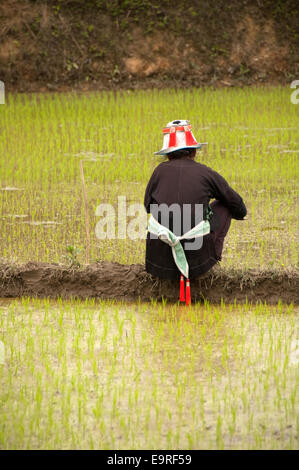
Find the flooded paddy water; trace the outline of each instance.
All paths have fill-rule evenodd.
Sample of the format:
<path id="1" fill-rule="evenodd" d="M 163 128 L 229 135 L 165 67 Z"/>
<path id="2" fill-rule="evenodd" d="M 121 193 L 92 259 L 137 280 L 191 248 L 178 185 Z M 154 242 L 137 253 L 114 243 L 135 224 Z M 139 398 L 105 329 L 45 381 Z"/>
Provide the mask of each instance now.
<path id="1" fill-rule="evenodd" d="M 291 449 L 298 448 L 299 422 L 298 384 L 299 380 L 299 354 L 298 307 L 279 303 L 275 307 L 264 304 L 223 305 L 196 304 L 189 308 L 157 302 L 133 303 L 87 300 L 75 301 L 21 298 L 0 301 L 0 339 L 3 345 L 2 363 L 0 367 L 0 449 L 74 448 L 103 449 Z"/>

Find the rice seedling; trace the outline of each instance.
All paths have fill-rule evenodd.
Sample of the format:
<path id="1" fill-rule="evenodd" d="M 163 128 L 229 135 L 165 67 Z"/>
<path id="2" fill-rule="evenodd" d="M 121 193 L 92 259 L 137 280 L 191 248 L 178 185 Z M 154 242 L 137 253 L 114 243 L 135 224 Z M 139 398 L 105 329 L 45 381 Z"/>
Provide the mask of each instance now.
<path id="1" fill-rule="evenodd" d="M 231 305 L 192 305 L 189 315 L 181 316 L 181 306 L 157 304 L 154 310 L 151 303 L 130 304 L 107 301 L 51 301 L 47 299 L 23 298 L 19 300 L 1 301 L 1 340 L 5 348 L 5 361 L 0 367 L 0 445 L 1 449 L 46 448 L 88 448 L 101 449 L 150 448 L 223 449 L 297 448 L 298 442 L 298 359 L 295 364 L 292 344 L 298 341 L 298 308 L 291 305 L 269 306 L 265 303 L 256 306 L 249 304 L 235 307 Z"/>
<path id="2" fill-rule="evenodd" d="M 282 87 L 273 88 L 218 90 L 206 89 L 127 91 L 78 94 L 57 94 L 9 95 L 5 106 L 1 107 L 0 123 L 1 127 L 0 150 L 4 164 L 0 169 L 1 229 L 0 253 L 2 259 L 19 261 L 38 260 L 63 263 L 66 255 L 71 263 L 84 264 L 86 252 L 86 231 L 79 162 L 83 164 L 90 230 L 89 260 L 111 260 L 126 264 L 144 261 L 144 240 L 116 239 L 97 240 L 95 229 L 97 222 L 96 207 L 101 203 L 110 203 L 117 209 L 117 195 L 126 196 L 128 204 L 142 202 L 145 186 L 153 169 L 162 159 L 152 154 L 160 146 L 162 126 L 177 115 L 191 119 L 195 135 L 200 140 L 210 144 L 198 153 L 198 159 L 222 174 L 244 198 L 249 210 L 248 220 L 238 224 L 233 223 L 226 243 L 222 264 L 228 269 L 236 266 L 261 268 L 270 267 L 282 269 L 295 267 L 298 263 L 298 234 L 296 230 L 296 207 L 298 170 L 297 159 L 299 150 L 298 117 L 296 106 L 290 102 L 290 89 Z"/>

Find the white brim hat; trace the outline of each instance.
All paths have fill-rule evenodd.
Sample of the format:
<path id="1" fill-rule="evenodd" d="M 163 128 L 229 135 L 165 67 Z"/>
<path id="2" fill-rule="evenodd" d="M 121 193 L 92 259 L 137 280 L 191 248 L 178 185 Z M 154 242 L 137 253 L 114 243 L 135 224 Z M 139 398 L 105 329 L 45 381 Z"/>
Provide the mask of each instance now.
<path id="1" fill-rule="evenodd" d="M 165 155 L 172 152 L 188 148 L 193 149 L 199 149 L 204 144 L 197 142 L 191 130 L 191 125 L 189 121 L 185 120 L 175 120 L 168 123 L 166 127 L 163 130 L 164 137 L 163 140 L 163 148 L 159 151 L 154 153 L 157 155 Z"/>

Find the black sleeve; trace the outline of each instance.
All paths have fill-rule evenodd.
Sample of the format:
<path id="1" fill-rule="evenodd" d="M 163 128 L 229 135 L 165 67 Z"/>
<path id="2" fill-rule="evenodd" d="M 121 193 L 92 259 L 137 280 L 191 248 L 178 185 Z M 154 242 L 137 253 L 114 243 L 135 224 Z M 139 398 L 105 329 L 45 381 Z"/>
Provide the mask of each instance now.
<path id="1" fill-rule="evenodd" d="M 157 184 L 157 180 L 156 175 L 158 166 L 154 171 L 147 185 L 145 192 L 144 201 L 144 205 L 147 213 L 150 213 L 150 205 L 152 202 L 152 193 L 155 188 Z"/>
<path id="2" fill-rule="evenodd" d="M 243 219 L 247 215 L 247 210 L 242 198 L 237 192 L 232 189 L 224 178 L 214 170 L 210 169 L 210 174 L 209 181 L 212 192 L 210 196 L 222 202 L 229 210 L 233 218 L 239 220 Z"/>

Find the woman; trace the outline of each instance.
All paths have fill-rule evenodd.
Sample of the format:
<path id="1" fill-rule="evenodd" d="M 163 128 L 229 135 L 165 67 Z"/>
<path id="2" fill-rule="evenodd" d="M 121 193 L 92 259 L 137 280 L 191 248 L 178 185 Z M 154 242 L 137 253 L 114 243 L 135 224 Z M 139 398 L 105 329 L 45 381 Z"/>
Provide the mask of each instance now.
<path id="1" fill-rule="evenodd" d="M 202 237 L 202 246 L 198 249 L 184 249 L 187 262 L 189 270 L 189 278 L 193 279 L 205 273 L 214 266 L 216 262 L 221 260 L 224 239 L 230 226 L 231 218 L 242 220 L 246 215 L 247 211 L 241 196 L 233 190 L 222 176 L 205 165 L 195 162 L 196 150 L 202 145 L 195 140 L 189 121 L 181 120 L 171 121 L 163 130 L 164 138 L 163 148 L 155 154 L 167 155 L 168 161 L 159 164 L 154 171 L 148 183 L 145 193 L 144 204 L 147 212 L 152 213 L 160 224 L 162 219 L 156 205 L 166 204 L 168 207 L 176 203 L 182 210 L 184 216 L 183 205 L 190 205 L 191 221 L 191 228 L 198 224 L 198 207 L 202 207 L 202 219 L 209 222 L 209 233 Z M 175 261 L 173 251 L 165 241 L 148 232 L 146 246 L 146 271 L 155 277 L 167 279 L 178 279 L 181 273 Z M 178 226 L 174 219 L 173 214 L 169 212 L 169 224 L 167 228 L 177 236 L 184 235 L 182 216 Z M 181 245 L 185 248 L 187 242 L 182 240 Z M 162 226 L 166 226 L 164 219 Z M 211 199 L 216 200 L 209 204 Z"/>

